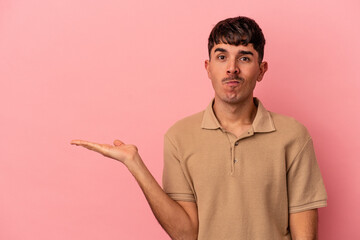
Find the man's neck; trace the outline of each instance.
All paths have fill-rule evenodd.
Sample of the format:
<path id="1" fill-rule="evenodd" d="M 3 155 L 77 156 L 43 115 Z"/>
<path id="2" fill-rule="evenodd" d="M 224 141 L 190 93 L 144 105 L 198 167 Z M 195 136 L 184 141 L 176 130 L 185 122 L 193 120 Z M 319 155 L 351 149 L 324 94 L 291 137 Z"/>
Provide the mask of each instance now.
<path id="1" fill-rule="evenodd" d="M 221 125 L 224 129 L 238 137 L 245 131 L 247 131 L 251 126 L 254 119 L 256 115 L 257 109 L 252 98 L 244 102 L 236 104 L 231 104 L 225 103 L 221 101 L 216 101 L 216 97 L 215 99 L 213 109 L 216 116 Z"/>

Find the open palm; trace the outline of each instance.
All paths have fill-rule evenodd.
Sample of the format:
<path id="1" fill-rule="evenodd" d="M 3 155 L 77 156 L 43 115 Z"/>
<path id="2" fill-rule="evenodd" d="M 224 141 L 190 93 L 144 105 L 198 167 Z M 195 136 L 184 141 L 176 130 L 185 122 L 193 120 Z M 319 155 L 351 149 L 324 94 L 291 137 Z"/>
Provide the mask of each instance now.
<path id="1" fill-rule="evenodd" d="M 71 143 L 72 145 L 81 146 L 93 151 L 97 152 L 107 157 L 112 158 L 121 162 L 124 163 L 127 161 L 134 159 L 135 156 L 138 155 L 138 151 L 136 146 L 129 144 L 125 144 L 119 140 L 116 140 L 112 143 L 115 145 L 106 144 L 102 144 L 81 140 L 72 140 Z"/>

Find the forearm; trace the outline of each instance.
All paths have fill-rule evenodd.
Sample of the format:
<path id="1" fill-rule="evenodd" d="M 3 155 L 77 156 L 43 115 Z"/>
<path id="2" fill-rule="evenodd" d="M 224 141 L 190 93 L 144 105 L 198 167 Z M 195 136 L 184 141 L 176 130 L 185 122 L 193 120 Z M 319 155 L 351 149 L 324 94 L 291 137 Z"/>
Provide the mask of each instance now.
<path id="1" fill-rule="evenodd" d="M 318 237 L 313 235 L 309 236 L 298 236 L 300 237 L 293 236 L 293 233 L 292 235 L 292 240 L 318 240 Z"/>
<path id="2" fill-rule="evenodd" d="M 128 164 L 125 164 L 129 170 L 135 178 L 142 190 L 155 216 L 160 224 L 164 229 L 168 233 L 172 239 L 197 239 L 197 223 L 191 219 L 191 218 L 182 206 L 181 206 L 175 201 L 170 198 L 163 190 L 154 178 L 147 168 L 139 156 L 135 160 Z"/>
<path id="3" fill-rule="evenodd" d="M 293 240 L 318 240 L 318 234 L 317 236 L 318 226 L 318 216 L 317 209 L 312 209 L 314 210 L 310 210 L 302 212 L 291 214 L 290 215 L 290 229 L 291 235 Z"/>
<path id="4" fill-rule="evenodd" d="M 135 178 L 140 186 L 156 218 L 168 234 L 174 239 L 197 239 L 197 234 L 198 224 L 196 203 L 191 203 L 177 202 L 171 199 L 162 189 L 148 170 L 139 155 L 136 146 L 129 144 L 125 144 L 119 140 L 114 141 L 114 145 L 94 143 L 92 142 L 81 140 L 72 140 L 71 144 L 84 147 L 88 149 L 99 153 L 105 156 L 122 162 L 129 170 Z"/>
<path id="5" fill-rule="evenodd" d="M 293 233 L 292 235 L 292 240 L 318 240 L 318 237 L 314 235 L 302 236 L 296 237 L 298 236 L 293 236 Z"/>

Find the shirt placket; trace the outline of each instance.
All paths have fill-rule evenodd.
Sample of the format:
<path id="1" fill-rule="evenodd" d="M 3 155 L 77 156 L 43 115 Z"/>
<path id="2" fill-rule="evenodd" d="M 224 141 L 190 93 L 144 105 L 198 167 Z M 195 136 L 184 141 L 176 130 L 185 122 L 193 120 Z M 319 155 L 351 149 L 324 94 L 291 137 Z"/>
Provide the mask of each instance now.
<path id="1" fill-rule="evenodd" d="M 239 151 L 235 151 L 240 147 L 239 145 L 241 140 L 243 139 L 251 136 L 254 135 L 254 132 L 252 128 L 251 128 L 241 136 L 242 137 L 237 138 L 232 134 L 228 132 L 226 133 L 229 141 L 231 154 L 231 170 L 230 175 L 233 175 L 235 171 L 236 163 L 241 160 L 236 156 L 236 152 L 238 152 Z"/>

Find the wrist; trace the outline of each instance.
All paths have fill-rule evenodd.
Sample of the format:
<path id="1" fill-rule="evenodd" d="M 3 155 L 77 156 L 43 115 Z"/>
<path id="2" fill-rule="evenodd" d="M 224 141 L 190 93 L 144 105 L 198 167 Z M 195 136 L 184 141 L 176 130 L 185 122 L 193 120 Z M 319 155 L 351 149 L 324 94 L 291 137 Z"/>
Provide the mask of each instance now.
<path id="1" fill-rule="evenodd" d="M 123 163 L 134 176 L 144 165 L 144 164 L 141 158 L 137 153 L 133 158 L 129 159 L 128 160 Z"/>

